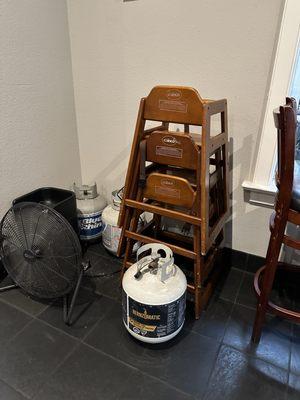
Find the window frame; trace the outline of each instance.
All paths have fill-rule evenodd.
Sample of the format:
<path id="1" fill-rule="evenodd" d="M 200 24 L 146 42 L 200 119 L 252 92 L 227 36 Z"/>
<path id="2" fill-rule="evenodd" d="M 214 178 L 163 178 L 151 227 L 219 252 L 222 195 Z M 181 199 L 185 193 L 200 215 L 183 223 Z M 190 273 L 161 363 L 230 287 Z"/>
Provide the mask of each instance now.
<path id="1" fill-rule="evenodd" d="M 300 0 L 285 0 L 280 29 L 271 78 L 267 99 L 260 140 L 253 175 L 252 181 L 244 181 L 242 185 L 246 194 L 245 198 L 250 203 L 262 206 L 273 206 L 276 190 L 274 182 L 274 174 L 276 163 L 276 151 L 277 139 L 273 119 L 273 111 L 279 104 L 283 104 L 290 91 L 291 84 L 293 79 L 300 42 Z M 286 60 L 294 60 L 290 64 Z"/>

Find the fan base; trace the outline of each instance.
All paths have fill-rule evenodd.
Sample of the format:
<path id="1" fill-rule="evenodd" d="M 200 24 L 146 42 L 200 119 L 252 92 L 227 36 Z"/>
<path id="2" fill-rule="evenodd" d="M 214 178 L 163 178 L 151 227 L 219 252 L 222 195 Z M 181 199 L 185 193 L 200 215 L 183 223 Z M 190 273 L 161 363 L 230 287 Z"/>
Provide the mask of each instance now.
<path id="1" fill-rule="evenodd" d="M 12 285 L 3 286 L 5 287 L 0 287 L 0 293 L 2 292 L 16 288 L 20 287 L 16 284 L 10 284 Z"/>
<path id="2" fill-rule="evenodd" d="M 63 319 L 66 325 L 71 326 L 73 321 L 72 322 L 72 317 L 76 301 L 79 291 L 83 276 L 84 272 L 84 268 L 80 272 L 76 285 L 75 289 L 73 293 L 71 301 L 70 306 L 68 304 L 68 300 L 69 294 L 65 295 L 63 298 Z M 0 287 L 0 293 L 6 291 L 20 287 L 16 284 L 12 284 L 6 286 Z"/>

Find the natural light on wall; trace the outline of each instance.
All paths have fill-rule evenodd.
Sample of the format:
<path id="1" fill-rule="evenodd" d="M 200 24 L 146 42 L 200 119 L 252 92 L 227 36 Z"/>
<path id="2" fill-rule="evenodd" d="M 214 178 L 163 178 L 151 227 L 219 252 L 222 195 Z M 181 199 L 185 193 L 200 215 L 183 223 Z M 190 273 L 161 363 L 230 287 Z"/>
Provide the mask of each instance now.
<path id="1" fill-rule="evenodd" d="M 284 103 L 286 95 L 295 97 L 298 103 L 300 96 L 300 63 L 299 58 L 300 54 L 299 47 L 300 17 L 300 0 L 286 0 L 285 3 L 273 68 L 267 100 L 265 116 L 263 121 L 262 128 L 256 161 L 249 181 L 244 181 L 243 186 L 245 193 L 246 200 L 253 204 L 265 206 L 272 206 L 274 201 L 274 196 L 276 189 L 274 182 L 274 174 L 276 166 L 276 134 L 273 119 L 273 109 Z"/>

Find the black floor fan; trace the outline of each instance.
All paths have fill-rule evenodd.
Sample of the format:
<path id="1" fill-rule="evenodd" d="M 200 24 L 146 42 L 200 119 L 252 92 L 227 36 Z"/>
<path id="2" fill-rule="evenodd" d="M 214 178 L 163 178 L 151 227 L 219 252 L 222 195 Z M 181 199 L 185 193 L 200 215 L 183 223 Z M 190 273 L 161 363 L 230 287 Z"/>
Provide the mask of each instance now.
<path id="1" fill-rule="evenodd" d="M 13 281 L 14 285 L 2 287 L 0 291 L 7 290 L 18 286 L 31 296 L 42 299 L 52 299 L 63 297 L 63 316 L 66 324 L 72 325 L 72 314 L 84 272 L 89 267 L 88 263 L 83 263 L 81 246 L 75 231 L 66 219 L 54 209 L 38 203 L 25 202 L 16 204 L 6 213 L 1 222 L 0 226 L 1 258 L 6 271 Z"/>

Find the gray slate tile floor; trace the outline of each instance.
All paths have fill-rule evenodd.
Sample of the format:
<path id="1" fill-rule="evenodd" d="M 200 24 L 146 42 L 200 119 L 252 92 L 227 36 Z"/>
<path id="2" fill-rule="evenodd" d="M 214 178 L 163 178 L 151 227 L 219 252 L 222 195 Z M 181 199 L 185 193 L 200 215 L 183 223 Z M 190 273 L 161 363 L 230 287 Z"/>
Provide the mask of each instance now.
<path id="1" fill-rule="evenodd" d="M 205 400 L 269 400 L 291 400 L 300 398 L 300 327 L 270 316 L 264 329 L 260 345 L 255 346 L 250 343 L 251 329 L 255 311 L 255 299 L 252 289 L 253 273 L 259 260 L 254 260 L 243 253 L 223 258 L 229 267 L 206 311 L 202 315 L 198 322 L 193 319 L 192 306 L 188 303 L 185 327 L 181 333 L 170 342 L 154 346 L 144 344 L 133 339 L 122 326 L 119 281 L 118 273 L 108 277 L 85 277 L 74 312 L 75 324 L 71 327 L 66 327 L 62 320 L 62 305 L 60 300 L 50 303 L 33 300 L 17 289 L 0 294 L 0 400 L 22 400 L 26 399 L 43 400 L 133 400 L 137 399 L 180 400 L 190 399 Z M 96 275 L 120 270 L 121 264 L 119 260 L 111 256 L 99 245 L 92 245 L 87 252 L 93 265 L 89 275 Z"/>

